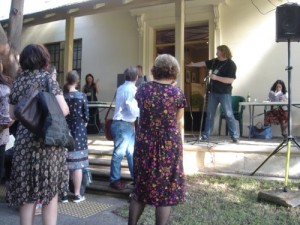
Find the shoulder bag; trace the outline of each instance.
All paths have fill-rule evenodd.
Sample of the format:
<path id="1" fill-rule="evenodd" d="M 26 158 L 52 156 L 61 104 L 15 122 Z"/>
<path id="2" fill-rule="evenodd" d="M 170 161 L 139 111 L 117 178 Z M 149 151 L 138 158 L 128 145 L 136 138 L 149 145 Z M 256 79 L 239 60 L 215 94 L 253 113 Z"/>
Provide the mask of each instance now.
<path id="1" fill-rule="evenodd" d="M 16 118 L 20 121 L 22 125 L 28 129 L 31 132 L 41 137 L 43 125 L 42 118 L 42 113 L 40 105 L 38 101 L 38 94 L 40 91 L 36 89 L 33 89 L 17 103 L 14 110 L 14 114 Z"/>
<path id="2" fill-rule="evenodd" d="M 47 88 L 50 92 L 43 91 L 38 93 L 38 97 L 39 101 L 43 114 L 44 120 L 43 127 L 42 131 L 45 145 L 54 146 L 59 146 L 67 148 L 72 151 L 75 147 L 75 143 L 70 131 L 64 115 L 59 105 L 55 96 L 51 91 L 50 83 L 48 78 L 47 83 Z"/>
<path id="3" fill-rule="evenodd" d="M 108 119 L 108 116 L 110 111 L 112 107 L 113 101 L 115 100 L 116 94 L 116 92 L 112 101 L 108 110 L 107 111 L 105 118 L 105 123 L 104 130 L 105 136 L 107 140 L 113 140 L 113 139 L 111 131 L 111 124 L 113 120 L 112 118 Z"/>
<path id="4" fill-rule="evenodd" d="M 70 133 L 67 122 L 59 105 L 54 94 L 51 93 L 51 89 L 50 85 L 49 78 L 47 78 L 46 85 L 47 90 L 35 90 L 31 91 L 28 95 L 22 98 L 16 106 L 14 112 L 17 119 L 30 131 L 35 134 L 39 137 L 43 138 L 46 145 L 53 146 L 60 146 L 65 147 L 69 149 L 73 149 L 75 145 L 73 138 Z"/>

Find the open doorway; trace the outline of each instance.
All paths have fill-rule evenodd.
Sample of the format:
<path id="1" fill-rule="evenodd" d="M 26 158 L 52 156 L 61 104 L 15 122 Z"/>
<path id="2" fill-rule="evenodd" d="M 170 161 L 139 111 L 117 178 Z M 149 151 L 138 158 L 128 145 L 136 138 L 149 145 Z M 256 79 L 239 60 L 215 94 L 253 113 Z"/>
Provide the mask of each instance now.
<path id="1" fill-rule="evenodd" d="M 200 131 L 201 116 L 204 112 L 204 119 L 206 110 L 202 108 L 205 100 L 204 97 L 206 90 L 204 78 L 205 78 L 207 72 L 205 68 L 197 68 L 185 67 L 184 70 L 184 92 L 188 102 L 188 107 L 185 108 L 185 127 L 184 125 L 185 131 Z M 184 61 L 185 59 L 184 65 L 193 62 L 204 61 L 208 59 L 209 55 L 208 39 L 209 35 L 209 31 L 208 24 L 204 24 L 202 25 L 198 25 L 185 27 Z M 170 29 L 156 30 L 156 41 L 155 54 L 154 58 L 159 54 L 170 54 L 175 56 L 175 29 L 174 28 Z M 202 130 L 204 127 L 204 121 L 203 123 Z"/>

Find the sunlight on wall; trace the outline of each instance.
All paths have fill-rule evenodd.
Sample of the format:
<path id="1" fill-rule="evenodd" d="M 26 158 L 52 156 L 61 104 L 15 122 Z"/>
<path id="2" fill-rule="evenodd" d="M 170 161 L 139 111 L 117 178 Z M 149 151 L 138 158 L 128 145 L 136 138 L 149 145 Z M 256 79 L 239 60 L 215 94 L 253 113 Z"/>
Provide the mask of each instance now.
<path id="1" fill-rule="evenodd" d="M 235 60 L 238 66 L 239 84 L 235 89 L 235 91 L 240 92 L 240 91 L 245 92 L 245 90 L 242 90 L 245 85 L 246 87 L 249 82 L 249 78 L 256 72 L 258 66 L 265 57 L 268 57 L 269 53 L 272 48 L 276 44 L 275 39 L 275 19 L 270 16 L 256 26 L 252 26 L 250 31 L 246 33 L 247 34 L 240 39 L 244 41 L 240 41 L 236 48 L 239 50 L 235 52 Z"/>

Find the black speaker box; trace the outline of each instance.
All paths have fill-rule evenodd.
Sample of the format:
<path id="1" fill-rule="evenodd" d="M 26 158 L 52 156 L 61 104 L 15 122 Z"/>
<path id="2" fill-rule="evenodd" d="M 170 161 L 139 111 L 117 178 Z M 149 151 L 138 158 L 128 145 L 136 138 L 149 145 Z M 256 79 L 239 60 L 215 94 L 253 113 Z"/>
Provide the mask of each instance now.
<path id="1" fill-rule="evenodd" d="M 294 42 L 299 42 L 300 40 L 300 7 L 298 4 L 294 3 L 288 3 L 277 7 L 276 10 L 276 42 L 285 42 L 289 41 Z"/>
<path id="2" fill-rule="evenodd" d="M 125 75 L 123 74 L 117 74 L 117 87 L 118 87 L 124 83 L 125 81 Z"/>

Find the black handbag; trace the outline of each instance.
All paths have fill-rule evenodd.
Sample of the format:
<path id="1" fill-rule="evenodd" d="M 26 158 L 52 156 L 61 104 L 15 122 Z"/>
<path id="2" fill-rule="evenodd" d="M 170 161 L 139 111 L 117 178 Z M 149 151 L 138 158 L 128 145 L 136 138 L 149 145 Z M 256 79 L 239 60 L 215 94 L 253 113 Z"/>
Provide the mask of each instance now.
<path id="1" fill-rule="evenodd" d="M 14 112 L 15 117 L 20 121 L 23 126 L 33 133 L 41 137 L 43 124 L 42 119 L 42 113 L 40 105 L 38 99 L 39 90 L 35 89 L 36 90 L 31 90 L 28 94 L 21 99 L 15 107 Z"/>
<path id="2" fill-rule="evenodd" d="M 111 131 L 111 125 L 113 121 L 113 119 L 112 118 L 108 119 L 108 116 L 110 111 L 112 107 L 113 101 L 115 100 L 116 94 L 115 92 L 115 94 L 108 110 L 107 111 L 106 115 L 105 116 L 104 132 L 104 133 L 107 140 L 113 140 L 113 137 Z"/>
<path id="3" fill-rule="evenodd" d="M 53 146 L 58 146 L 65 147 L 69 149 L 74 149 L 75 144 L 73 138 L 70 133 L 67 122 L 59 105 L 56 99 L 55 95 L 50 92 L 51 90 L 49 79 L 47 79 L 46 87 L 47 91 L 45 90 L 34 90 L 25 97 L 21 99 L 15 108 L 14 113 L 17 119 L 30 131 L 35 134 L 39 137 L 43 138 L 46 145 Z"/>
<path id="4" fill-rule="evenodd" d="M 44 118 L 42 132 L 45 145 L 54 146 L 60 146 L 70 149 L 68 150 L 73 150 L 75 147 L 75 143 L 73 138 L 70 132 L 68 125 L 61 109 L 54 94 L 50 92 L 42 91 L 38 93 L 39 103 L 41 107 L 43 116 Z M 47 79 L 47 89 L 51 91 L 50 83 Z"/>

